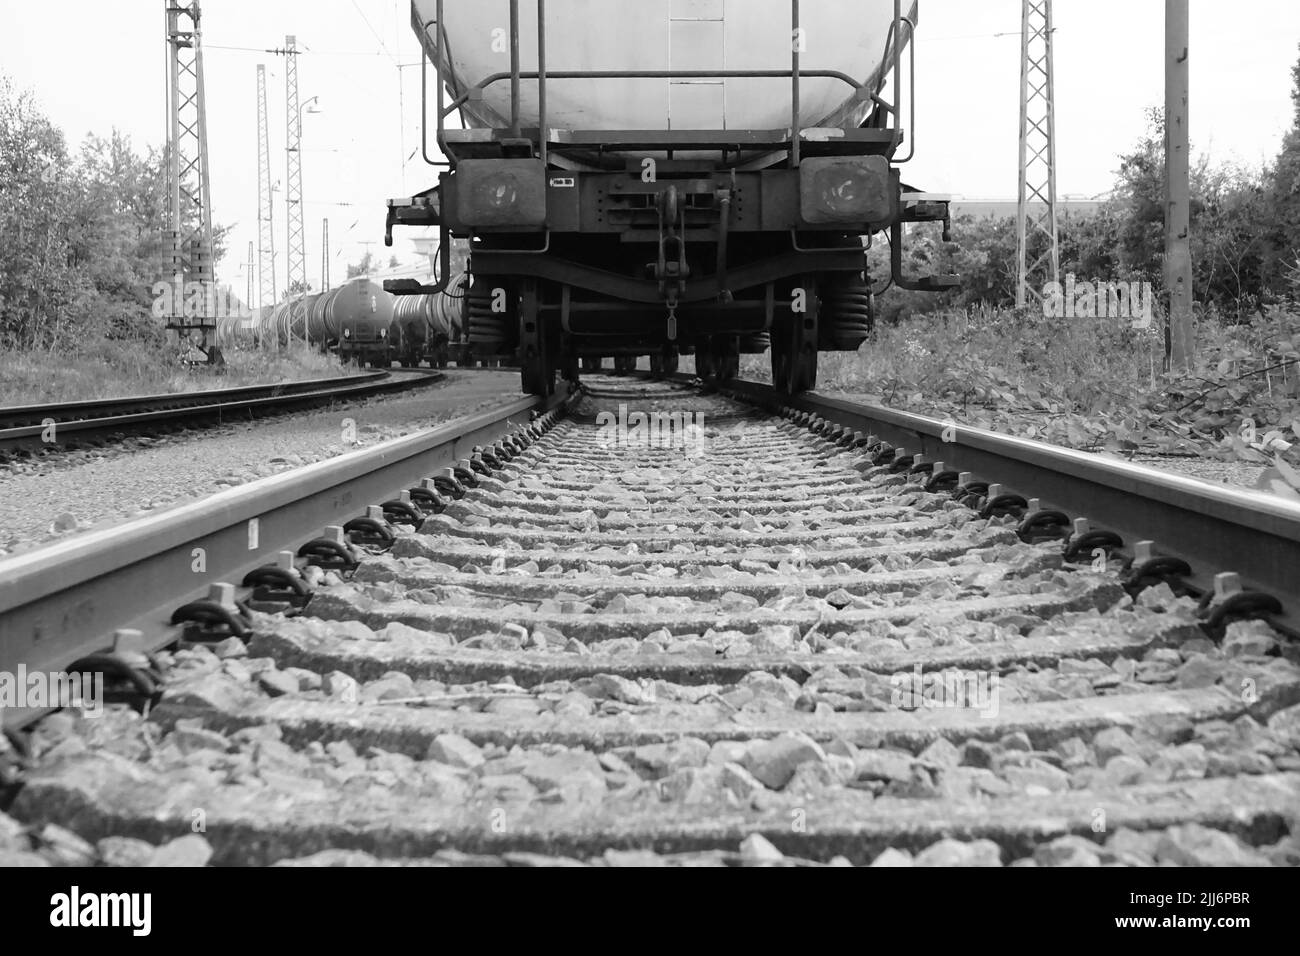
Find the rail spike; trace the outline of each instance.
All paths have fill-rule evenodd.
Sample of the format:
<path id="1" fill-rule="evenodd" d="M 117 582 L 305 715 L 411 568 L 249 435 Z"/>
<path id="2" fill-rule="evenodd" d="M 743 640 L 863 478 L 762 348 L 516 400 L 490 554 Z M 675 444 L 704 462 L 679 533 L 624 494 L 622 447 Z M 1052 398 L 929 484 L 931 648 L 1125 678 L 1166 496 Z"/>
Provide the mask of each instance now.
<path id="1" fill-rule="evenodd" d="M 324 571 L 334 571 L 341 574 L 353 571 L 359 566 L 359 558 L 347 537 L 342 526 L 327 526 L 323 536 L 309 541 L 300 547 L 297 553 L 299 557 L 305 558 L 308 565 L 314 566 Z"/>
<path id="2" fill-rule="evenodd" d="M 1091 529 L 1087 518 L 1080 517 L 1074 521 L 1074 534 L 1067 539 L 1063 547 L 1063 557 L 1067 562 L 1076 563 L 1093 560 L 1095 551 L 1103 550 L 1109 559 L 1110 553 L 1123 548 L 1123 539 L 1113 531 Z"/>
<path id="3" fill-rule="evenodd" d="M 343 532 L 352 543 L 372 553 L 387 551 L 396 541 L 396 530 L 385 516 L 383 508 L 377 505 L 371 505 L 367 507 L 365 515 L 350 520 L 343 527 Z"/>
<path id="4" fill-rule="evenodd" d="M 144 649 L 142 632 L 132 629 L 120 629 L 115 632 L 111 650 L 83 656 L 66 667 L 67 674 L 101 674 L 104 682 L 101 705 L 124 703 L 143 715 L 162 698 L 163 678 L 161 671 Z"/>
<path id="5" fill-rule="evenodd" d="M 1123 577 L 1125 592 L 1135 599 L 1146 589 L 1163 583 L 1169 586 L 1176 596 L 1185 596 L 1190 592 L 1185 580 L 1193 571 L 1188 563 L 1179 558 L 1157 554 L 1155 541 L 1139 541 L 1134 546 L 1134 554 L 1125 571 Z"/>
<path id="6" fill-rule="evenodd" d="M 1271 615 L 1283 614 L 1283 607 L 1277 597 L 1269 593 L 1244 588 L 1236 572 L 1224 572 L 1215 575 L 1213 589 L 1203 595 L 1197 612 L 1202 620 L 1202 628 L 1213 641 L 1221 642 L 1225 636 L 1228 625 L 1237 621 L 1256 620 L 1266 620 Z"/>
<path id="7" fill-rule="evenodd" d="M 240 583 L 245 587 L 253 588 L 252 602 L 280 605 L 287 605 L 292 608 L 304 607 L 313 592 L 296 568 L 295 553 L 288 551 L 278 552 L 275 562 L 250 571 Z"/>
<path id="8" fill-rule="evenodd" d="M 233 636 L 247 642 L 251 636 L 251 629 L 242 609 L 235 601 L 233 584 L 218 582 L 210 586 L 208 597 L 182 605 L 173 612 L 169 622 L 174 625 L 185 625 L 183 640 L 195 643 L 216 643 Z"/>

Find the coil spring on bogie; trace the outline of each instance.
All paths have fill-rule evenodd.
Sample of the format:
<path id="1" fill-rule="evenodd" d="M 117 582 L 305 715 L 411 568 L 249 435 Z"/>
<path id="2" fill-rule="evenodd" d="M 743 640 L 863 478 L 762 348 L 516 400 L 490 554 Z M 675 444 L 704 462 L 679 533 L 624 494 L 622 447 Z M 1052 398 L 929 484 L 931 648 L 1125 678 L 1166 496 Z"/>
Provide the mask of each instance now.
<path id="1" fill-rule="evenodd" d="M 771 336 L 769 331 L 740 336 L 740 353 L 745 354 L 761 354 L 767 351 L 771 343 Z"/>
<path id="2" fill-rule="evenodd" d="M 466 330 L 470 343 L 484 347 L 485 351 L 496 352 L 514 344 L 517 334 L 517 311 L 509 289 L 505 290 L 506 307 L 504 311 L 493 311 L 493 302 L 496 289 L 502 287 L 484 278 L 475 277 L 465 294 L 465 308 Z"/>
<path id="3" fill-rule="evenodd" d="M 874 306 L 869 286 L 863 282 L 861 276 L 856 274 L 849 276 L 836 276 L 828 280 L 822 294 L 819 321 L 819 345 L 823 348 L 838 350 L 856 350 L 871 334 L 874 323 Z"/>

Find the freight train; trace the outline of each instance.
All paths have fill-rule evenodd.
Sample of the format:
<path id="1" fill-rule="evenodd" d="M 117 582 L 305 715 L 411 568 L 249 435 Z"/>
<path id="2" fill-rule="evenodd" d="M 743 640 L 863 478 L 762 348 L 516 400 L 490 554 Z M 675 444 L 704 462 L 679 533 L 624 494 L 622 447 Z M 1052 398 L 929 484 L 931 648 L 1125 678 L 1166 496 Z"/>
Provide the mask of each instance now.
<path id="1" fill-rule="evenodd" d="M 426 358 L 432 367 L 445 368 L 452 359 L 460 366 L 468 365 L 474 360 L 463 332 L 464 291 L 468 276 L 462 273 L 457 275 L 443 292 L 437 294 L 394 297 L 393 311 L 395 328 L 392 336 L 397 344 L 396 358 L 404 366 L 415 366 Z"/>
<path id="2" fill-rule="evenodd" d="M 322 293 L 314 293 L 259 310 L 251 316 L 219 318 L 215 338 L 222 349 L 287 347 L 291 342 L 305 342 L 324 352 L 336 352 L 342 360 L 364 366 L 387 368 L 395 361 L 405 367 L 415 367 L 426 361 L 432 367 L 446 367 L 451 360 L 464 367 L 477 361 L 496 361 L 499 356 L 470 348 L 465 329 L 463 290 L 469 279 L 462 272 L 439 293 L 396 298 L 369 279 L 356 279 Z"/>
<path id="3" fill-rule="evenodd" d="M 472 345 L 519 354 L 524 391 L 548 395 L 559 371 L 572 379 L 602 354 L 624 369 L 646 354 L 654 369 L 674 371 L 680 355 L 693 353 L 699 375 L 724 381 L 736 375 L 741 352 L 770 352 L 774 384 L 789 394 L 815 387 L 819 351 L 858 349 L 873 328 L 875 294 L 889 286 L 936 292 L 956 285 L 957 276 L 905 276 L 902 253 L 906 223 L 936 220 L 949 233 L 949 197 L 925 194 L 903 183 L 901 169 L 914 153 L 914 0 L 828 0 L 412 0 L 412 26 L 421 45 L 427 103 L 423 158 L 441 170 L 430 189 L 388 202 L 386 243 L 397 226 L 438 227 L 444 278 L 453 237 L 470 242 L 466 321 Z M 866 249 L 879 233 L 891 244 L 889 276 L 868 275 Z M 398 279 L 383 284 L 398 296 L 436 294 L 447 285 Z"/>

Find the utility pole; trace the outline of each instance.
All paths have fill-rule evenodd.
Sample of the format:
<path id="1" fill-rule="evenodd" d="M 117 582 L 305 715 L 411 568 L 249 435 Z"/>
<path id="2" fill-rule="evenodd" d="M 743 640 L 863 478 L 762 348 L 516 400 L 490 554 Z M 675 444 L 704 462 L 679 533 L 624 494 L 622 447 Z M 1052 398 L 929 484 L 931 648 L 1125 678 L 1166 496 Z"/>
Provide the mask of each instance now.
<path id="1" fill-rule="evenodd" d="M 253 307 L 254 295 L 254 244 L 251 240 L 248 244 L 248 249 L 246 279 L 246 303 L 250 311 Z"/>
<path id="2" fill-rule="evenodd" d="M 299 298 L 305 296 L 306 276 L 302 194 L 301 149 L 301 114 L 299 108 L 296 38 L 292 35 L 285 35 L 285 48 L 272 51 L 286 58 L 286 180 L 285 184 L 287 215 L 287 284 L 291 291 L 297 282 Z M 288 332 L 292 340 L 292 321 Z"/>
<path id="3" fill-rule="evenodd" d="M 1056 201 L 1055 129 L 1052 0 L 1022 0 L 1021 73 L 1017 229 L 1017 264 L 1016 306 L 1023 307 L 1030 301 L 1041 302 L 1043 285 L 1059 281 L 1059 252 Z M 1036 238 L 1045 243 L 1045 248 L 1035 253 L 1028 247 Z"/>
<path id="4" fill-rule="evenodd" d="M 177 0 L 164 0 L 168 74 L 168 190 L 169 200 L 166 236 L 171 246 L 173 293 L 166 328 L 176 330 L 181 341 L 190 341 L 206 354 L 209 364 L 223 364 L 220 348 L 215 343 L 216 316 L 209 315 L 215 276 L 212 229 L 203 62 L 200 27 L 201 15 L 198 0 L 183 5 Z M 187 283 L 202 283 L 204 307 L 200 315 L 187 315 L 186 302 L 194 300 L 184 292 Z"/>
<path id="5" fill-rule="evenodd" d="M 1166 180 L 1165 251 L 1165 284 L 1169 294 L 1168 356 L 1171 372 L 1190 368 L 1194 350 L 1192 264 L 1190 245 L 1189 121 L 1189 0 L 1165 0 L 1165 158 Z"/>
<path id="6" fill-rule="evenodd" d="M 372 240 L 364 240 L 357 243 L 363 246 L 366 256 L 370 255 L 370 247 L 376 244 L 376 241 Z M 370 270 L 371 272 L 375 271 L 373 260 L 370 264 Z M 363 273 L 363 275 L 367 275 L 370 273 Z"/>
<path id="7" fill-rule="evenodd" d="M 322 277 L 321 292 L 327 291 L 330 287 L 329 237 L 329 221 L 327 217 L 322 220 Z"/>
<path id="8" fill-rule="evenodd" d="M 265 64 L 257 64 L 258 169 L 259 202 L 258 213 L 259 228 L 258 253 L 260 290 L 259 307 L 273 308 L 277 300 L 273 220 L 273 200 L 270 157 Z"/>

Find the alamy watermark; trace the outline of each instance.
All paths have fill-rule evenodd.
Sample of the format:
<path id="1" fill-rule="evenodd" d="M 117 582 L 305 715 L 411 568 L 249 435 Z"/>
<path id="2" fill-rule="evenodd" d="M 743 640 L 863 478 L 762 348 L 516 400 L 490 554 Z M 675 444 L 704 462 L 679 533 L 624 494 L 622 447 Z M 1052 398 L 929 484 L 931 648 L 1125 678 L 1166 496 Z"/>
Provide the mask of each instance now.
<path id="1" fill-rule="evenodd" d="M 596 421 L 599 443 L 605 448 L 682 449 L 688 457 L 701 454 L 705 447 L 704 414 L 695 412 L 628 411 L 627 403 L 620 403 L 617 412 L 603 411 L 597 414 Z"/>
<path id="2" fill-rule="evenodd" d="M 94 718 L 102 716 L 104 709 L 104 676 L 102 672 L 90 673 L 79 673 L 28 671 L 25 665 L 19 664 L 16 672 L 0 671 L 0 712 L 9 708 L 81 708 L 85 717 Z"/>
<path id="3" fill-rule="evenodd" d="M 128 928 L 136 938 L 150 935 L 151 925 L 152 894 L 148 892 L 111 893 L 82 892 L 78 885 L 72 885 L 68 893 L 56 893 L 50 897 L 51 910 L 49 921 L 51 926 L 59 928 L 96 928 L 111 927 Z"/>
<path id="4" fill-rule="evenodd" d="M 1153 319 L 1154 294 L 1151 284 L 1145 281 L 1078 281 L 1073 273 L 1067 273 L 1064 283 L 1050 282 L 1044 285 L 1042 291 L 1043 315 L 1050 318 L 1105 317 L 1129 320 L 1131 328 L 1142 329 L 1150 327 Z"/>
<path id="5" fill-rule="evenodd" d="M 995 717 L 999 711 L 1000 675 L 989 671 L 966 671 L 955 669 L 924 673 L 918 662 L 911 672 L 897 672 L 890 677 L 892 706 L 906 710 L 942 708 L 977 709 L 982 717 Z"/>
<path id="6" fill-rule="evenodd" d="M 194 281 L 182 283 L 160 280 L 150 288 L 154 296 L 150 314 L 159 319 L 182 316 L 190 318 L 233 318 L 248 319 L 254 316 L 249 306 L 237 297 L 229 287 L 209 282 Z"/>

